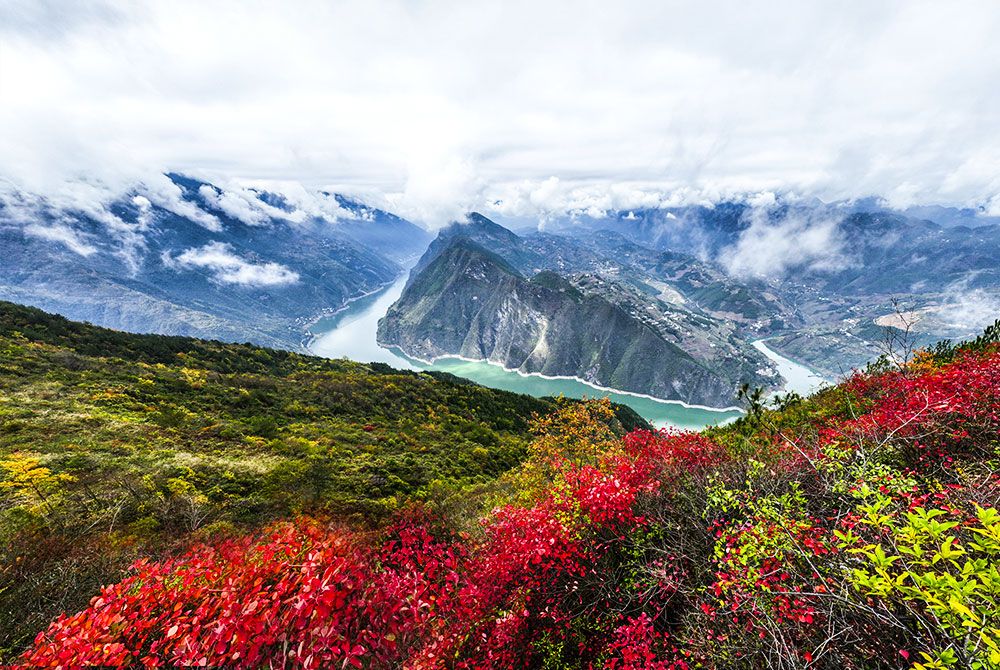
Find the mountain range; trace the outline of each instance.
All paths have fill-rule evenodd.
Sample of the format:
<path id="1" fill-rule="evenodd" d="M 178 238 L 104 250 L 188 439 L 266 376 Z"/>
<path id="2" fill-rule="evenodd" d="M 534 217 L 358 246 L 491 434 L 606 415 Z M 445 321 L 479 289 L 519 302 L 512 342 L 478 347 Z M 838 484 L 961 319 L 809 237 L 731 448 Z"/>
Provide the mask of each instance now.
<path id="1" fill-rule="evenodd" d="M 380 324 L 379 340 L 422 359 L 451 355 L 492 361 L 525 372 L 574 376 L 599 385 L 717 407 L 732 400 L 743 383 L 774 390 L 783 384 L 772 364 L 749 345 L 757 339 L 833 379 L 876 358 L 902 336 L 918 346 L 973 333 L 1000 313 L 1000 227 L 990 221 L 975 227 L 952 223 L 947 226 L 878 208 L 868 211 L 829 205 L 753 207 L 745 203 L 623 212 L 602 218 L 559 219 L 516 233 L 477 213 L 440 231 L 412 272 L 403 294 Z"/>
<path id="2" fill-rule="evenodd" d="M 388 285 L 412 266 L 404 292 L 379 326 L 379 341 L 420 359 L 455 356 L 491 361 L 519 371 L 580 378 L 593 384 L 697 404 L 729 406 L 743 383 L 776 391 L 784 383 L 771 362 L 751 344 L 766 337 L 767 346 L 833 379 L 885 352 L 887 327 L 909 332 L 916 344 L 969 336 L 1000 314 L 1000 228 L 995 220 L 970 211 L 943 208 L 891 209 L 874 200 L 849 203 L 769 199 L 554 216 L 529 221 L 495 220 L 474 212 L 434 233 L 392 213 L 343 194 L 282 186 L 264 188 L 212 183 L 177 173 L 96 203 L 85 197 L 55 200 L 8 188 L 0 194 L 0 298 L 35 306 L 95 324 L 128 331 L 182 335 L 303 350 L 308 324 Z"/>
<path id="3" fill-rule="evenodd" d="M 424 229 L 388 213 L 342 196 L 319 192 L 306 204 L 320 203 L 308 210 L 281 194 L 248 189 L 238 195 L 208 183 L 180 175 L 168 175 L 167 196 L 140 187 L 100 209 L 64 206 L 17 192 L 0 201 L 0 245 L 4 250 L 0 298 L 28 304 L 99 325 L 129 331 L 193 336 L 228 341 L 246 341 L 287 348 L 300 348 L 304 324 L 324 313 L 337 310 L 352 299 L 379 289 L 403 272 L 400 264 L 422 250 L 430 236 Z"/>
<path id="4" fill-rule="evenodd" d="M 732 403 L 742 382 L 776 389 L 781 381 L 766 359 L 737 335 L 737 321 L 717 317 L 688 302 L 672 287 L 639 274 L 636 268 L 595 252 L 593 248 L 559 236 L 540 233 L 521 237 L 476 213 L 465 223 L 443 230 L 411 274 L 410 281 L 379 326 L 379 341 L 421 358 L 455 355 L 490 361 L 528 373 L 577 377 L 598 385 L 702 405 L 725 406 Z M 697 266 L 695 259 L 683 259 L 687 263 Z M 742 312 L 735 317 L 750 320 Z"/>

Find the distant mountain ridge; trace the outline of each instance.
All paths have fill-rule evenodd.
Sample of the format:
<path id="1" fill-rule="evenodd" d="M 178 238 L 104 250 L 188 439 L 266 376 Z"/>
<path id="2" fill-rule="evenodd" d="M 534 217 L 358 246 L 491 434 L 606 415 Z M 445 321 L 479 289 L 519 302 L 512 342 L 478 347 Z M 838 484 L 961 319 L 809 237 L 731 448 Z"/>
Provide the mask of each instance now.
<path id="1" fill-rule="evenodd" d="M 549 221 L 546 230 L 575 239 L 609 231 L 643 247 L 695 256 L 702 261 L 723 262 L 758 230 L 803 234 L 819 224 L 830 224 L 831 242 L 840 246 L 814 252 L 840 256 L 841 266 L 825 264 L 815 267 L 791 257 L 786 267 L 796 275 L 791 280 L 808 278 L 833 291 L 846 290 L 870 293 L 911 293 L 915 285 L 926 282 L 935 290 L 975 274 L 971 285 L 1000 288 L 1000 266 L 995 261 L 1000 253 L 1000 224 L 996 217 L 973 217 L 969 211 L 946 208 L 913 208 L 913 212 L 945 215 L 948 225 L 881 207 L 856 208 L 845 205 L 776 204 L 770 207 L 755 207 L 743 202 L 724 202 L 711 206 L 694 206 L 612 212 L 604 218 L 576 217 Z"/>
<path id="2" fill-rule="evenodd" d="M 68 208 L 23 195 L 0 202 L 0 245 L 4 250 L 4 272 L 0 280 L 0 298 L 40 307 L 75 319 L 129 331 L 185 335 L 299 349 L 305 322 L 389 283 L 403 271 L 400 262 L 421 251 L 430 236 L 422 227 L 344 196 L 317 194 L 319 210 L 292 202 L 281 195 L 248 189 L 238 194 L 196 179 L 171 173 L 173 201 L 158 200 L 140 189 L 98 211 Z"/>
<path id="3" fill-rule="evenodd" d="M 541 231 L 517 234 L 474 211 L 462 223 L 454 223 L 442 229 L 412 270 L 411 277 L 417 275 L 456 236 L 468 237 L 511 263 L 523 274 L 530 275 L 546 270 L 563 273 L 588 272 L 615 277 L 636 285 L 641 290 L 654 295 L 671 288 L 658 281 L 664 277 L 685 287 L 685 294 L 696 299 L 697 307 L 749 325 L 757 322 L 755 327 L 763 332 L 770 332 L 772 319 L 794 319 L 793 312 L 768 290 L 768 285 L 758 281 L 735 281 L 713 264 L 702 261 L 688 253 L 658 250 L 634 242 L 621 233 L 603 229 L 595 231 L 577 230 L 572 234 Z"/>
<path id="4" fill-rule="evenodd" d="M 834 377 L 876 358 L 883 350 L 884 328 L 875 322 L 884 321 L 895 311 L 894 301 L 909 315 L 920 342 L 971 337 L 1000 314 L 1000 226 L 997 219 L 976 211 L 942 207 L 928 207 L 894 210 L 873 199 L 855 202 L 790 201 L 756 205 L 744 202 L 615 211 L 599 218 L 582 215 L 547 219 L 545 231 L 600 246 L 615 237 L 641 248 L 694 257 L 702 266 L 716 269 L 725 280 L 755 289 L 757 295 L 773 297 L 776 301 L 769 304 L 752 299 L 762 314 L 779 312 L 781 322 L 771 324 L 771 347 Z M 704 297 L 717 291 L 688 286 L 684 295 L 694 298 L 723 315 L 722 303 L 710 307 Z"/>
<path id="5" fill-rule="evenodd" d="M 885 324 L 894 323 L 895 298 L 923 341 L 970 336 L 1000 312 L 1000 224 L 984 212 L 937 207 L 895 210 L 876 199 L 845 203 L 763 198 L 689 206 L 625 209 L 597 215 L 549 216 L 515 232 L 477 212 L 432 234 L 423 228 L 353 196 L 286 185 L 267 188 L 213 183 L 180 174 L 169 174 L 110 199 L 77 198 L 59 202 L 16 191 L 0 191 L 0 297 L 122 330 L 187 335 L 300 350 L 308 323 L 390 283 L 418 258 L 409 285 L 458 237 L 465 237 L 503 260 L 526 281 L 551 272 L 583 292 L 600 296 L 727 379 L 756 380 L 769 387 L 770 365 L 748 343 L 768 336 L 770 347 L 833 378 L 879 355 Z"/>
<path id="6" fill-rule="evenodd" d="M 898 322 L 893 313 L 899 303 L 919 345 L 971 334 L 1000 313 L 1000 227 L 987 220 L 979 226 L 942 225 L 882 207 L 789 203 L 755 206 L 737 201 L 714 205 L 614 212 L 598 218 L 578 217 L 547 220 L 543 229 L 514 232 L 476 212 L 442 229 L 412 271 L 404 294 L 386 317 L 379 337 L 421 357 L 455 354 L 492 360 L 520 370 L 577 376 L 616 388 L 676 399 L 688 391 L 671 390 L 638 374 L 611 373 L 618 358 L 610 353 L 599 372 L 553 353 L 551 342 L 575 331 L 569 323 L 553 319 L 562 306 L 539 298 L 535 278 L 564 283 L 575 291 L 604 299 L 730 383 L 737 379 L 770 388 L 774 386 L 770 364 L 746 351 L 753 339 L 768 337 L 770 347 L 835 378 L 883 353 L 886 327 Z M 483 298 L 455 288 L 462 266 L 440 261 L 463 238 L 507 263 L 520 281 L 498 276 L 495 284 L 518 296 L 521 311 L 504 302 L 476 303 Z M 547 322 L 546 346 L 538 349 L 543 339 L 530 322 Z M 598 331 L 607 324 L 578 312 L 576 316 Z M 492 298 L 498 287 L 477 288 Z M 969 220 L 968 213 L 955 213 L 955 220 Z M 510 341 L 490 339 L 502 331 Z M 678 358 L 663 352 L 664 361 Z M 661 359 L 646 357 L 655 366 Z"/>

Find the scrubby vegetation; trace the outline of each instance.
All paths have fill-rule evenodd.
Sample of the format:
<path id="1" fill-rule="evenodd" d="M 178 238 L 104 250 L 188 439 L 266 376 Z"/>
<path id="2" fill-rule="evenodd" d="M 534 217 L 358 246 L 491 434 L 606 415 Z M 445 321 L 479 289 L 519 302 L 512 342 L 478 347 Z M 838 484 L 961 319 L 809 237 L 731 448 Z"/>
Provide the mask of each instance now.
<path id="1" fill-rule="evenodd" d="M 761 406 L 736 423 L 697 434 L 639 429 L 620 437 L 609 427 L 613 409 L 605 403 L 569 404 L 536 423 L 526 459 L 488 492 L 495 507 L 473 527 L 464 509 L 416 505 L 399 510 L 383 528 L 364 531 L 310 516 L 276 523 L 264 531 L 202 544 L 168 560 L 138 562 L 124 580 L 102 589 L 84 610 L 57 618 L 22 658 L 36 665 L 113 664 L 406 668 L 588 668 L 660 670 L 694 668 L 1000 668 L 1000 514 L 995 510 L 1000 491 L 1000 347 L 990 333 L 969 346 L 942 345 L 898 367 L 880 364 L 810 398 L 785 397 L 775 409 Z"/>
<path id="2" fill-rule="evenodd" d="M 182 338 L 126 334 L 72 322 L 29 308 L 0 302 L 0 659 L 17 653 L 59 612 L 82 608 L 101 585 L 118 580 L 133 560 L 186 547 L 194 540 L 247 531 L 265 523 L 302 514 L 322 515 L 355 525 L 379 525 L 408 500 L 421 499 L 432 509 L 468 507 L 473 517 L 479 489 L 524 459 L 530 417 L 552 411 L 555 403 L 477 386 L 449 376 L 400 372 L 381 365 L 326 360 L 256 347 Z M 643 421 L 621 406 L 617 415 L 629 429 Z"/>

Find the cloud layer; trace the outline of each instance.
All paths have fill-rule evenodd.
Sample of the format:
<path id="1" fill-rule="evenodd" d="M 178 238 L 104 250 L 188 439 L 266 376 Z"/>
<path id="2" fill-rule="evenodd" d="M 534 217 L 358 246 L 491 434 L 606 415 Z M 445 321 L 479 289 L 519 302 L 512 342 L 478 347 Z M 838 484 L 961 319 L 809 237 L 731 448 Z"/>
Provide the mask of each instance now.
<path id="1" fill-rule="evenodd" d="M 74 252 L 85 257 L 89 256 L 97 252 L 97 248 L 85 241 L 78 232 L 68 226 L 61 224 L 44 225 L 33 223 L 24 227 L 24 234 L 33 237 L 59 243 Z"/>
<path id="2" fill-rule="evenodd" d="M 252 180 L 282 180 L 376 195 L 402 214 L 436 224 L 484 204 L 518 216 L 672 200 L 701 201 L 749 191 L 779 190 L 834 199 L 880 194 L 896 206 L 932 202 L 997 208 L 1000 197 L 1000 11 L 995 1 L 806 3 L 788 0 L 763 3 L 631 1 L 608 3 L 365 0 L 281 2 L 176 0 L 142 3 L 125 0 L 6 0 L 0 7 L 0 175 L 31 192 L 57 192 L 68 178 L 118 187 L 170 170 L 203 172 Z M 219 208 L 253 218 L 237 199 Z"/>
<path id="3" fill-rule="evenodd" d="M 936 311 L 936 319 L 944 326 L 968 334 L 977 334 L 1000 318 L 1000 297 L 997 293 L 980 289 L 970 289 L 966 282 L 960 282 L 950 288 L 945 301 Z"/>
<path id="4" fill-rule="evenodd" d="M 780 278 L 791 268 L 803 268 L 813 271 L 831 271 L 841 269 L 850 263 L 843 249 L 844 243 L 838 226 L 843 216 L 824 213 L 795 213 L 779 218 L 772 217 L 768 205 L 755 203 L 747 213 L 749 227 L 742 231 L 736 243 L 722 251 L 719 260 L 731 275 L 738 277 Z"/>
<path id="5" fill-rule="evenodd" d="M 211 272 L 215 280 L 222 283 L 252 287 L 257 286 L 276 286 L 296 283 L 299 279 L 299 274 L 275 262 L 256 264 L 248 261 L 234 254 L 230 245 L 219 242 L 212 242 L 201 247 L 187 250 L 174 257 L 165 252 L 163 259 L 165 265 L 177 269 L 205 269 Z"/>

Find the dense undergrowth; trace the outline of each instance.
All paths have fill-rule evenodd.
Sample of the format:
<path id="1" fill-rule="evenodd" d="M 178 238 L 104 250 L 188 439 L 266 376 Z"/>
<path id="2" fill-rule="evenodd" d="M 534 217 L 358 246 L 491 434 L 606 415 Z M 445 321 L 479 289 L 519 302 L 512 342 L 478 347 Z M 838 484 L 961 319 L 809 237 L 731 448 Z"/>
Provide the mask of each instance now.
<path id="1" fill-rule="evenodd" d="M 474 527 L 454 511 L 410 506 L 382 530 L 357 531 L 310 516 L 275 524 L 262 532 L 200 545 L 171 560 L 137 563 L 124 580 L 102 589 L 85 610 L 55 620 L 22 658 L 31 665 L 122 664 L 400 668 L 588 668 L 665 670 L 691 668 L 1000 668 L 1000 534 L 998 458 L 1000 443 L 1000 347 L 995 343 L 1000 326 L 973 344 L 922 353 L 901 369 L 878 365 L 810 398 L 783 397 L 777 410 L 756 407 L 740 422 L 700 434 L 635 430 L 621 439 L 609 429 L 607 404 L 569 405 L 536 424 L 527 460 L 493 488 L 494 508 Z"/>
<path id="2" fill-rule="evenodd" d="M 473 516 L 479 490 L 524 459 L 531 416 L 553 411 L 554 402 L 483 388 L 448 376 L 399 372 L 384 366 L 325 360 L 276 350 L 175 337 L 126 334 L 72 322 L 29 308 L 0 302 L 0 661 L 18 654 L 57 613 L 82 608 L 101 585 L 119 580 L 133 560 L 186 548 L 195 540 L 242 532 L 301 514 L 324 515 L 353 525 L 380 525 L 408 500 L 419 499 L 441 514 Z M 643 422 L 626 408 L 618 407 L 618 422 L 630 427 Z"/>

